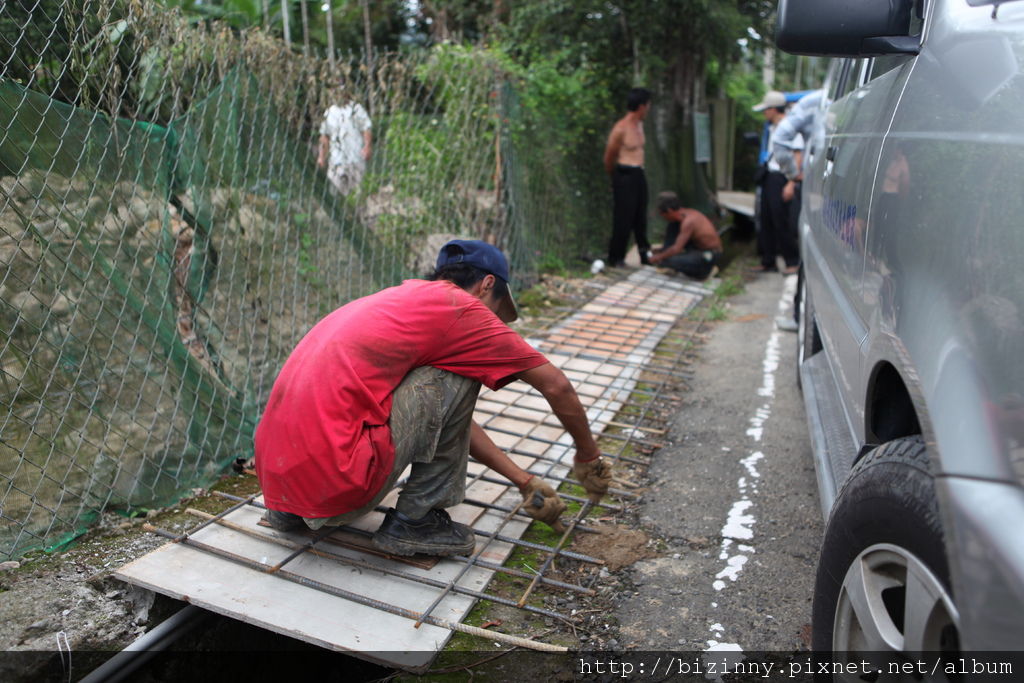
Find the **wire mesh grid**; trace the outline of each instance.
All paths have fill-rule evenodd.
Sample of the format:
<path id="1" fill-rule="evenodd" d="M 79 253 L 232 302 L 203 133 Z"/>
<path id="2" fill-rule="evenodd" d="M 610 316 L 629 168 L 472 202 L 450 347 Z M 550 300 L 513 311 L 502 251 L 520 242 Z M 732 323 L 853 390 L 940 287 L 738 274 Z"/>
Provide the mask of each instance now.
<path id="1" fill-rule="evenodd" d="M 593 507 L 615 513 L 638 496 L 617 483 L 606 498 L 597 504 L 566 491 L 571 484 L 572 441 L 553 417 L 540 394 L 519 382 L 496 391 L 485 390 L 479 399 L 475 419 L 523 467 L 561 487 L 559 493 L 567 503 L 580 503 L 557 543 L 541 544 L 520 538 L 530 521 L 515 490 L 506 481 L 489 476 L 485 467 L 470 464 L 465 502 L 452 510 L 453 518 L 472 524 L 478 540 L 474 554 L 423 563 L 378 555 L 368 543 L 380 515 L 333 532 L 308 533 L 309 541 L 255 527 L 256 513 L 237 514 L 238 506 L 258 511 L 262 506 L 258 500 L 233 498 L 239 505 L 216 517 L 195 511 L 205 522 L 185 536 L 157 530 L 164 536 L 227 561 L 399 618 L 382 632 L 358 622 L 355 640 L 341 633 L 332 648 L 374 651 L 391 650 L 410 626 L 431 625 L 446 633 L 464 632 L 507 645 L 550 651 L 564 651 L 564 647 L 525 638 L 522 634 L 480 629 L 463 623 L 474 601 L 480 599 L 568 623 L 572 618 L 530 599 L 537 587 L 592 596 L 589 586 L 551 577 L 557 561 L 601 566 L 603 560 L 563 547 L 573 533 L 597 533 L 586 521 Z M 646 468 L 647 458 L 625 456 L 626 446 L 644 443 L 645 432 L 662 433 L 643 408 L 676 378 L 688 346 L 686 338 L 666 338 L 673 326 L 708 292 L 645 269 L 609 286 L 607 290 L 571 314 L 557 318 L 548 329 L 534 328 L 532 336 L 553 362 L 559 364 L 579 389 L 594 431 L 604 436 L 619 427 L 623 439 L 603 454 L 617 463 L 617 482 L 624 465 Z M 135 566 L 146 558 L 118 571 L 126 578 L 173 594 L 175 589 L 158 583 L 182 570 L 149 560 L 152 570 Z M 581 356 L 574 332 L 587 332 L 620 341 L 607 350 L 587 347 L 589 355 L 626 358 L 629 363 L 612 365 Z M 503 564 L 515 547 L 539 552 L 540 561 L 528 571 Z M 430 639 L 399 640 L 403 648 L 439 650 L 448 637 Z M 232 550 L 235 541 L 227 532 L 261 541 L 259 550 Z M 222 527 L 222 535 L 206 540 L 195 534 L 211 522 Z M 487 586 L 494 573 L 507 576 L 503 595 Z M 307 554 L 326 564 L 318 570 L 295 561 Z M 426 659 L 406 660 L 398 657 L 388 664 L 412 668 Z M 288 633 L 309 639 L 325 638 L 309 631 L 293 630 Z M 361 570 L 359 575 L 336 575 L 338 566 Z M 285 624 L 290 618 L 279 609 L 271 618 Z M 518 586 L 518 597 L 508 595 L 509 586 Z M 190 600 L 202 600 L 193 585 Z M 636 300 L 647 302 L 641 306 L 627 305 Z M 646 374 L 648 367 L 665 372 Z M 273 555 L 267 546 L 278 546 Z"/>

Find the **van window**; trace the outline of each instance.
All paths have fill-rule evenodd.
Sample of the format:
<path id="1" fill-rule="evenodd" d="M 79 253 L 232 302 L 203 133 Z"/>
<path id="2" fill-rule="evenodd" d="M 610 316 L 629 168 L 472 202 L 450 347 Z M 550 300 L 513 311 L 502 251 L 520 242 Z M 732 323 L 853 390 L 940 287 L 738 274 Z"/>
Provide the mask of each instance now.
<path id="1" fill-rule="evenodd" d="M 869 60 L 859 58 L 844 60 L 843 67 L 829 93 L 829 101 L 835 101 L 841 99 L 854 90 L 862 84 L 865 67 Z"/>
<path id="2" fill-rule="evenodd" d="M 826 99 L 829 101 L 834 101 L 836 93 L 840 84 L 847 60 L 843 59 L 835 59 L 831 61 L 825 77 L 823 87 L 826 93 Z"/>
<path id="3" fill-rule="evenodd" d="M 904 64 L 912 59 L 912 55 L 904 55 L 888 55 L 872 58 L 866 82 L 874 79 Z"/>
<path id="4" fill-rule="evenodd" d="M 873 58 L 869 66 L 865 82 L 872 80 L 910 61 L 914 57 L 910 55 L 886 55 Z M 921 37 L 924 23 L 924 0 L 916 0 L 913 7 L 908 35 Z"/>

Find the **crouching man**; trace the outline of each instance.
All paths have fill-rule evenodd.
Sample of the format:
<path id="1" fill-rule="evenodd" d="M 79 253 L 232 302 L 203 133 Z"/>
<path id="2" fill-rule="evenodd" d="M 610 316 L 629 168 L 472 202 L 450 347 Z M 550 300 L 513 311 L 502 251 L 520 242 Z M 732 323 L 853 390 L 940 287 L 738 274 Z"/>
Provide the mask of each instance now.
<path id="1" fill-rule="evenodd" d="M 671 268 L 689 277 L 700 280 L 709 278 L 720 261 L 723 249 L 721 240 L 711 221 L 699 211 L 684 207 L 675 193 L 667 191 L 658 194 L 657 209 L 661 217 L 667 221 L 663 246 L 650 260 L 651 264 Z"/>
<path id="2" fill-rule="evenodd" d="M 594 501 L 600 500 L 611 480 L 611 466 L 601 457 L 579 398 L 565 375 L 505 324 L 518 317 L 510 291 L 507 260 L 495 246 L 479 241 L 453 240 L 442 248 L 432 280 L 411 280 L 344 305 L 317 323 L 295 347 L 276 380 L 255 435 L 256 467 L 268 510 L 267 521 L 277 530 L 343 525 L 373 510 L 390 491 L 408 465 L 412 469 L 397 499 L 372 539 L 376 548 L 391 554 L 469 555 L 475 546 L 472 529 L 451 520 L 445 509 L 464 500 L 468 455 L 511 481 L 525 497 L 524 509 L 535 518 L 556 526 L 565 505 L 549 485 L 517 466 L 471 418 L 481 383 L 495 390 L 519 378 L 539 390 L 575 442 L 574 474 Z"/>

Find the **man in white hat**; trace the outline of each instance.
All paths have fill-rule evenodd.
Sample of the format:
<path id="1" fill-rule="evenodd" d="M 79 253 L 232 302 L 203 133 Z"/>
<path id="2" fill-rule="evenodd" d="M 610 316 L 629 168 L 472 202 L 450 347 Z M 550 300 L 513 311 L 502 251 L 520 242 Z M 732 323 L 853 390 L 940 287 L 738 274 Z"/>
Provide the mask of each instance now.
<path id="1" fill-rule="evenodd" d="M 761 263 L 755 270 L 761 272 L 778 272 L 777 257 L 781 255 L 785 263 L 785 273 L 790 274 L 798 272 L 799 254 L 795 234 L 791 234 L 788 212 L 790 204 L 783 199 L 783 189 L 788 181 L 779 164 L 772 153 L 774 132 L 785 117 L 787 103 L 785 95 L 778 91 L 768 91 L 760 102 L 753 107 L 754 111 L 761 112 L 768 123 L 771 131 L 768 147 L 770 153 L 765 165 L 761 181 L 760 227 L 758 241 Z"/>

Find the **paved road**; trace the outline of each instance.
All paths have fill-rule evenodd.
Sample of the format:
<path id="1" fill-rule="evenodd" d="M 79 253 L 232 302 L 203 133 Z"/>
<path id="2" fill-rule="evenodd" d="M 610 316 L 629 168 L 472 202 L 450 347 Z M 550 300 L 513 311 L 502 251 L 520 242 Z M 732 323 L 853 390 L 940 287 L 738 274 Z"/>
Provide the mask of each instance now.
<path id="1" fill-rule="evenodd" d="M 650 471 L 652 486 L 640 514 L 644 524 L 671 541 L 667 555 L 633 565 L 634 593 L 622 596 L 617 611 L 624 647 L 637 649 L 783 651 L 806 648 L 815 564 L 823 528 L 800 393 L 795 382 L 795 334 L 775 330 L 774 317 L 790 305 L 796 276 L 762 275 L 748 284 L 744 293 L 730 299 L 730 319 L 714 324 L 694 366 L 696 376 L 670 429 L 669 445 L 657 452 Z"/>

